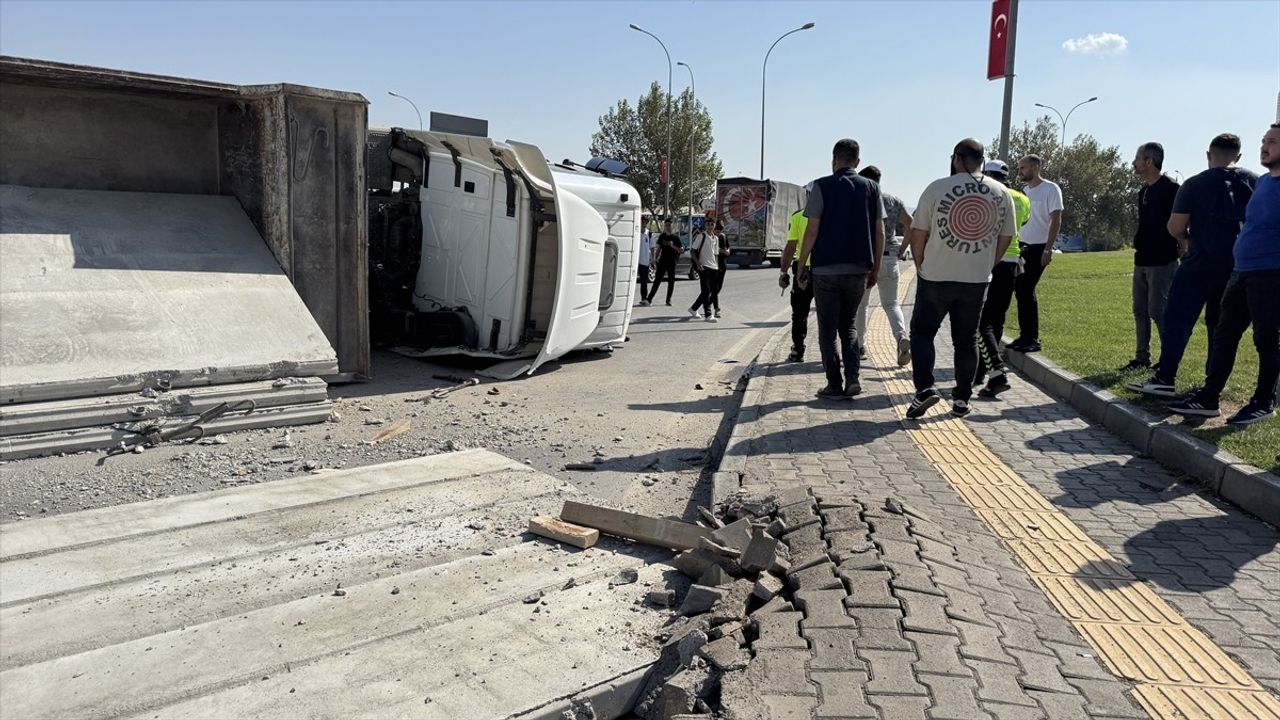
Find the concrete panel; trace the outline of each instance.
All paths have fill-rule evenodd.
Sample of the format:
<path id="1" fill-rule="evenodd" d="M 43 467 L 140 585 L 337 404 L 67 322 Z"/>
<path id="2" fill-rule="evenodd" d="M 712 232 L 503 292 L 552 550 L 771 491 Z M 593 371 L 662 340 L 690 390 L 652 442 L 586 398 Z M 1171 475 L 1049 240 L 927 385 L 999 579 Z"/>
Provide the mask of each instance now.
<path id="1" fill-rule="evenodd" d="M 0 715 L 7 717 L 133 716 L 142 717 L 504 717 L 533 712 L 566 698 L 625 682 L 658 658 L 653 636 L 670 614 L 636 602 L 672 568 L 660 562 L 669 552 L 611 540 L 583 552 L 541 540 L 519 542 L 529 512 L 553 512 L 569 492 L 559 481 L 481 450 L 115 508 L 23 523 L 5 541 L 27 535 L 23 554 L 0 562 L 0 619 L 9 642 L 0 651 Z M 608 581 L 625 567 L 639 571 L 639 582 L 610 589 Z M 57 536 L 59 528 L 97 528 L 70 543 Z M 543 594 L 539 603 L 524 602 L 531 592 Z"/>
<path id="2" fill-rule="evenodd" d="M 1 186 L 0 190 L 0 332 L 6 340 L 0 353 L 0 402 L 43 400 L 137 391 L 163 378 L 176 387 L 337 373 L 335 352 L 233 197 L 47 189 Z"/>

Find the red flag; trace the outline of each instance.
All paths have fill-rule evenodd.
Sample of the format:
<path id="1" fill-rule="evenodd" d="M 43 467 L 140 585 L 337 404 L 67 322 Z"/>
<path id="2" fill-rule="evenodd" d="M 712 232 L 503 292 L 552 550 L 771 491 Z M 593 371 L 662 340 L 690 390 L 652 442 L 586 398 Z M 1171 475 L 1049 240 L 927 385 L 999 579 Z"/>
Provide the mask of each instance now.
<path id="1" fill-rule="evenodd" d="M 664 155 L 661 159 L 660 173 L 661 177 L 661 182 L 665 183 L 668 182 L 668 158 Z"/>
<path id="2" fill-rule="evenodd" d="M 1008 45 L 1010 0 L 993 0 L 991 18 L 987 76 L 988 80 L 992 80 L 1005 77 L 1006 71 L 1006 61 Z"/>

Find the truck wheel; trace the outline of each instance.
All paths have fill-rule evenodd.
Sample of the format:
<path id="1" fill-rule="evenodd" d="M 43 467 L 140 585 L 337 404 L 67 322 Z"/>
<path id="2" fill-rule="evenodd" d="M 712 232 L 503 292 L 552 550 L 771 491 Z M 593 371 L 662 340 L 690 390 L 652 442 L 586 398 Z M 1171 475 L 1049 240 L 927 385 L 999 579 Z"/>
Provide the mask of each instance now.
<path id="1" fill-rule="evenodd" d="M 739 261 L 737 264 L 738 267 L 744 269 L 750 268 L 752 266 L 750 261 Z"/>
<path id="2" fill-rule="evenodd" d="M 781 267 L 781 258 L 770 258 L 769 262 L 772 267 L 776 269 Z"/>

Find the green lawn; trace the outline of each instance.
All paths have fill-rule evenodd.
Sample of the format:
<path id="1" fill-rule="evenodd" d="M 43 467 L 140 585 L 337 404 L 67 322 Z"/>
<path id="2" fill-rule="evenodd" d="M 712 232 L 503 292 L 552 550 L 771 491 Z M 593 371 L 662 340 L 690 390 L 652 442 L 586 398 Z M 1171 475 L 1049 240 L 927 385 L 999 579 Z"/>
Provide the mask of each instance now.
<path id="1" fill-rule="evenodd" d="M 1121 251 L 1056 255 L 1039 286 L 1043 355 L 1087 379 L 1148 410 L 1164 415 L 1163 402 L 1153 402 L 1123 388 L 1124 383 L 1148 376 L 1146 372 L 1119 373 L 1117 369 L 1133 358 L 1135 329 L 1131 308 L 1132 251 Z M 1252 426 L 1237 428 L 1223 424 L 1223 420 L 1249 399 L 1256 381 L 1257 357 L 1250 333 L 1246 333 L 1240 344 L 1234 371 L 1222 399 L 1223 417 L 1202 423 L 1182 422 L 1177 426 L 1260 467 L 1280 472 L 1275 456 L 1280 450 L 1280 419 L 1274 417 Z M 1205 327 L 1200 321 L 1185 354 L 1176 383 L 1180 393 L 1203 383 L 1207 348 Z M 1016 335 L 1016 316 L 1012 309 L 1006 333 Z M 1152 357 L 1158 358 L 1158 341 L 1153 338 Z"/>

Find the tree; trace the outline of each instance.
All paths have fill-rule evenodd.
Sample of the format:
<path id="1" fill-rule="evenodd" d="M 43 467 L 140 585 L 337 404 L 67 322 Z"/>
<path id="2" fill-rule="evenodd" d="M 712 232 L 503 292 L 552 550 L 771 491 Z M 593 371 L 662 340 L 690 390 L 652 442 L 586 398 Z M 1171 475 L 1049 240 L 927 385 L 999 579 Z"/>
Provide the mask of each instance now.
<path id="1" fill-rule="evenodd" d="M 667 95 L 655 81 L 633 106 L 627 99 L 620 100 L 599 119 L 599 130 L 593 134 L 589 150 L 592 155 L 606 156 L 626 163 L 631 167 L 629 180 L 640 192 L 645 208 L 660 209 L 664 199 L 660 174 L 660 163 L 667 146 Z M 714 194 L 715 182 L 722 174 L 722 163 L 712 150 L 714 140 L 710 114 L 702 103 L 695 100 L 691 91 L 687 90 L 671 102 L 671 157 L 669 163 L 672 211 L 688 204 L 690 182 L 689 171 L 690 133 L 693 132 L 693 156 L 695 160 L 694 204 Z"/>
<path id="2" fill-rule="evenodd" d="M 1088 251 L 1116 249 L 1130 245 L 1136 226 L 1136 193 L 1141 185 L 1118 146 L 1103 147 L 1089 134 L 1078 135 L 1067 147 L 1061 145 L 1059 126 L 1047 115 L 1013 130 L 1010 139 L 1010 157 L 1013 163 L 1027 154 L 1036 154 L 1044 160 L 1044 175 L 1061 186 L 1064 200 L 1062 235 L 1083 235 Z M 1011 182 L 1021 190 L 1023 185 L 1016 178 L 1016 169 L 1011 167 Z M 993 142 L 991 147 L 998 147 L 998 142 Z"/>

